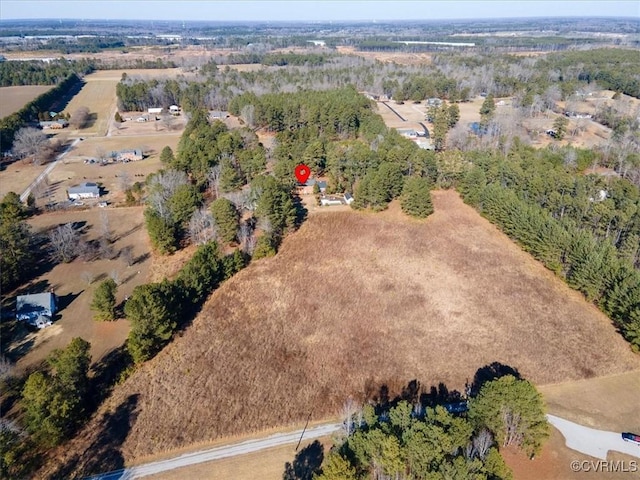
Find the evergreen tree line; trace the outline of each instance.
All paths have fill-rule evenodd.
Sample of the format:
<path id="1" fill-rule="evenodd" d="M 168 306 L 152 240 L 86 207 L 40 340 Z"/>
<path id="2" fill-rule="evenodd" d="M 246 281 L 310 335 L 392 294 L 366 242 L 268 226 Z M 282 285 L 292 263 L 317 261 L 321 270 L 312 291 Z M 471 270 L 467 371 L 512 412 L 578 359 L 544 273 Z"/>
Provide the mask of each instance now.
<path id="1" fill-rule="evenodd" d="M 74 73 L 67 77 L 50 90 L 42 94 L 35 99 L 28 103 L 21 110 L 1 119 L 0 120 L 0 142 L 3 150 L 9 150 L 12 145 L 16 133 L 28 123 L 37 120 L 40 112 L 50 110 L 51 106 L 72 89 L 78 86 L 82 80 Z"/>
<path id="2" fill-rule="evenodd" d="M 360 409 L 347 409 L 343 424 L 344 439 L 337 441 L 315 473 L 316 480 L 357 480 L 387 478 L 425 480 L 465 479 L 482 480 L 512 479 L 512 473 L 500 454 L 500 449 L 511 445 L 518 447 L 531 456 L 539 452 L 549 433 L 549 426 L 546 420 L 542 398 L 530 382 L 509 375 L 484 383 L 477 396 L 467 400 L 468 412 L 461 414 L 451 414 L 442 406 L 426 406 L 418 399 L 403 399 L 390 404 L 366 405 Z M 295 462 L 285 465 L 284 480 L 309 477 L 296 476 L 296 467 L 301 467 Z"/>
<path id="3" fill-rule="evenodd" d="M 126 318 L 131 321 L 131 328 L 126 344 L 127 350 L 135 364 L 141 363 L 155 356 L 170 340 L 177 330 L 184 327 L 187 321 L 193 317 L 202 303 L 220 283 L 232 276 L 246 265 L 248 259 L 238 250 L 231 254 L 223 256 L 216 242 L 209 242 L 200 246 L 193 256 L 180 271 L 174 280 L 165 280 L 160 283 L 151 283 L 136 287 L 125 304 L 124 311 Z"/>
<path id="4" fill-rule="evenodd" d="M 0 87 L 28 85 L 56 85 L 74 74 L 81 76 L 90 73 L 94 70 L 95 66 L 93 60 L 83 59 L 75 61 L 70 61 L 63 58 L 49 62 L 39 61 L 8 61 L 0 62 Z"/>
<path id="5" fill-rule="evenodd" d="M 458 186 L 466 202 L 478 208 L 484 216 L 496 224 L 527 251 L 601 308 L 612 320 L 635 350 L 640 349 L 640 272 L 638 268 L 640 215 L 640 196 L 638 189 L 623 179 L 612 180 L 606 191 L 598 186 L 598 178 L 593 176 L 570 175 L 561 168 L 555 169 L 543 161 L 545 151 L 537 155 L 530 151 L 528 159 L 515 157 L 504 161 L 496 155 L 481 153 L 475 155 L 474 165 Z M 527 167 L 537 170 L 537 174 L 527 171 Z M 586 188 L 591 181 L 592 189 Z"/>
<path id="6" fill-rule="evenodd" d="M 0 291 L 10 291 L 25 281 L 31 273 L 34 265 L 34 258 L 33 251 L 35 247 L 31 229 L 25 221 L 29 214 L 28 210 L 22 203 L 16 193 L 9 192 L 0 203 Z"/>

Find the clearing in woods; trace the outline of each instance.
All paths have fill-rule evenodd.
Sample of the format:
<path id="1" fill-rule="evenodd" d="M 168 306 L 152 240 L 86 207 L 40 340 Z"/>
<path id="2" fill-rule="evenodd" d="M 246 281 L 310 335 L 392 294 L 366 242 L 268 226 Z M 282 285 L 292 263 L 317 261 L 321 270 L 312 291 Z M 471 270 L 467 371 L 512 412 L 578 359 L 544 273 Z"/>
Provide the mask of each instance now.
<path id="1" fill-rule="evenodd" d="M 102 412 L 115 411 L 135 399 L 137 413 L 120 451 L 127 465 L 144 456 L 218 438 L 303 422 L 310 413 L 315 421 L 336 414 L 349 394 L 361 399 L 377 395 L 382 384 L 388 386 L 392 396 L 411 380 L 417 378 L 425 389 L 444 381 L 448 388 L 462 390 L 478 369 L 495 361 L 510 366 L 537 384 L 555 383 L 640 369 L 640 360 L 612 326 L 610 320 L 512 242 L 451 191 L 433 192 L 435 213 L 425 221 L 408 220 L 395 203 L 384 213 L 346 212 L 311 215 L 298 232 L 286 238 L 277 256 L 256 262 L 229 280 L 209 298 L 197 319 L 156 357 L 136 371 L 102 407 Z M 65 456 L 83 451 L 102 434 L 100 413 L 68 447 Z"/>
<path id="2" fill-rule="evenodd" d="M 20 86 L 0 87 L 0 118 L 3 118 L 19 110 L 28 103 L 43 93 L 53 88 L 53 85 L 24 85 Z"/>

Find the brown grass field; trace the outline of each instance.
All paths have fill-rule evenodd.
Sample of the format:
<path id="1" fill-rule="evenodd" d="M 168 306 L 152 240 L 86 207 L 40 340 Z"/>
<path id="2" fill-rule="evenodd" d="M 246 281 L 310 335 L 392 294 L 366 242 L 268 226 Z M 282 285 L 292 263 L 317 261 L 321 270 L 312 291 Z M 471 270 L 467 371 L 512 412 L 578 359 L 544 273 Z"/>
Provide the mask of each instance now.
<path id="1" fill-rule="evenodd" d="M 298 232 L 286 239 L 277 257 L 256 262 L 230 280 L 211 296 L 194 322 L 160 354 L 133 374 L 102 407 L 102 412 L 111 411 L 136 398 L 135 417 L 120 450 L 126 463 L 135 463 L 142 457 L 196 443 L 273 427 L 297 424 L 310 413 L 317 420 L 336 414 L 348 394 L 361 398 L 374 396 L 383 383 L 394 393 L 411 379 L 419 379 L 425 388 L 443 382 L 451 389 L 462 389 L 480 367 L 497 361 L 510 366 L 539 385 L 620 373 L 640 368 L 640 359 L 614 330 L 609 320 L 460 200 L 455 191 L 434 192 L 435 214 L 425 221 L 408 220 L 395 205 L 382 214 L 347 212 L 311 216 Z M 65 456 L 84 449 L 101 435 L 100 413 L 73 443 Z"/>
<path id="2" fill-rule="evenodd" d="M 53 88 L 52 85 L 25 85 L 21 86 L 0 87 L 0 118 L 3 118 L 21 109 L 24 105 L 37 97 L 41 94 Z"/>
<path id="3" fill-rule="evenodd" d="M 63 133 L 105 136 L 116 111 L 116 85 L 121 79 L 123 73 L 136 77 L 154 78 L 167 77 L 173 77 L 184 72 L 180 69 L 176 69 L 138 70 L 108 70 L 98 71 L 84 77 L 85 84 L 77 95 L 73 97 L 64 110 L 72 114 L 80 107 L 88 107 L 93 120 L 89 126 L 83 129 L 66 131 Z"/>

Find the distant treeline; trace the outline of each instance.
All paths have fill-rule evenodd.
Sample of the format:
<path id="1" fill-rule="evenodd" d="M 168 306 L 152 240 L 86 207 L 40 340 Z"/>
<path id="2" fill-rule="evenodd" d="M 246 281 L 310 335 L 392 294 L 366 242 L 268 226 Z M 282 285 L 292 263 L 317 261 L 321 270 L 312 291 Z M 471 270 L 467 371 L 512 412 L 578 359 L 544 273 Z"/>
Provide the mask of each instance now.
<path id="1" fill-rule="evenodd" d="M 12 146 L 15 133 L 27 123 L 38 118 L 38 114 L 43 111 L 48 111 L 52 105 L 73 88 L 79 84 L 81 80 L 74 72 L 50 90 L 42 94 L 26 105 L 20 110 L 0 120 L 0 142 L 3 150 L 8 150 Z"/>
<path id="2" fill-rule="evenodd" d="M 5 61 L 0 63 L 0 87 L 30 85 L 54 85 L 59 83 L 73 74 L 83 75 L 92 72 L 95 68 L 95 64 L 92 60 L 86 59 L 75 61 L 69 61 L 62 58 L 61 59 L 49 62 L 41 61 Z"/>
<path id="3" fill-rule="evenodd" d="M 561 72 L 560 81 L 576 80 L 589 83 L 594 82 L 603 87 L 614 91 L 618 91 L 640 99 L 640 51 L 625 49 L 596 49 L 594 50 L 565 52 L 560 55 L 553 55 L 539 61 L 540 67 L 551 70 L 557 70 Z"/>

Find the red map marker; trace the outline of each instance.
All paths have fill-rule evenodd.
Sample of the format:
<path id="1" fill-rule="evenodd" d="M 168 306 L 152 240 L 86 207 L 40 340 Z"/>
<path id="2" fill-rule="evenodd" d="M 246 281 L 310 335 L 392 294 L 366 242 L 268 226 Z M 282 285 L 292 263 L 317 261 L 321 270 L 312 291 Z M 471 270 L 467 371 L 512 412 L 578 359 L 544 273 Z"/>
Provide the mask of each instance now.
<path id="1" fill-rule="evenodd" d="M 306 183 L 310 175 L 310 170 L 306 165 L 302 164 L 296 166 L 295 170 L 295 174 L 299 182 L 302 184 Z"/>

